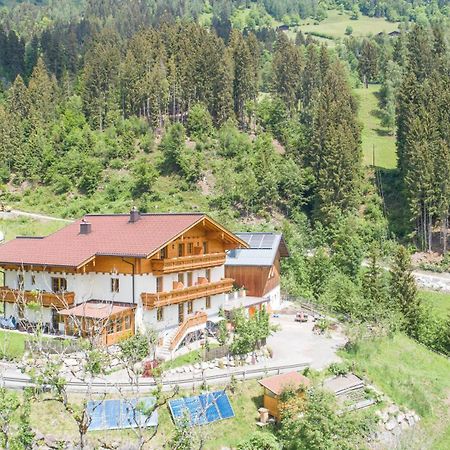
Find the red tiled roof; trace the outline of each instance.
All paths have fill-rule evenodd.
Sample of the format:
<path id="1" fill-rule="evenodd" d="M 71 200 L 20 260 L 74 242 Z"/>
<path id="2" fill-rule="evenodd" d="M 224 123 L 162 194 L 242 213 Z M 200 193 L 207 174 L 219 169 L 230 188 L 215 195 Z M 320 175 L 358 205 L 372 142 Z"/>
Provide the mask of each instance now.
<path id="1" fill-rule="evenodd" d="M 131 306 L 124 306 L 106 302 L 105 303 L 95 302 L 86 302 L 74 307 L 69 309 L 65 309 L 58 312 L 61 315 L 65 315 L 75 317 L 82 317 L 96 319 L 105 319 L 123 312 L 133 309 Z"/>
<path id="2" fill-rule="evenodd" d="M 274 376 L 263 379 L 259 381 L 260 384 L 272 392 L 276 395 L 280 395 L 284 389 L 290 387 L 297 388 L 303 385 L 307 386 L 310 384 L 310 380 L 306 377 L 296 372 L 290 372 L 283 374 Z"/>
<path id="3" fill-rule="evenodd" d="M 80 221 L 75 222 L 44 238 L 17 238 L 0 246 L 0 263 L 7 264 L 41 265 L 48 266 L 78 267 L 94 256 L 104 255 L 115 256 L 146 257 L 189 228 L 206 216 L 200 213 L 186 214 L 142 214 L 137 222 L 129 223 L 129 214 L 117 215 L 86 215 L 86 221 L 92 225 L 90 234 L 80 234 Z"/>

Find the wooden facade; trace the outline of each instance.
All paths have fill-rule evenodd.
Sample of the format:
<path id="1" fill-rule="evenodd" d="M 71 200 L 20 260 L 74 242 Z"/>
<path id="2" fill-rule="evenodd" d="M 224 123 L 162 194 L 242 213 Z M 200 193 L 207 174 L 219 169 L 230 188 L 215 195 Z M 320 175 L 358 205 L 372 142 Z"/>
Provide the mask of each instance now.
<path id="1" fill-rule="evenodd" d="M 113 345 L 135 334 L 135 317 L 133 308 L 130 308 L 118 314 L 112 314 L 107 318 L 103 319 L 99 319 L 87 317 L 72 317 L 68 315 L 63 316 L 65 330 L 65 334 L 71 336 L 79 336 L 83 337 L 92 336 L 96 337 L 97 344 L 106 345 L 106 346 Z"/>
<path id="2" fill-rule="evenodd" d="M 0 301 L 11 303 L 36 303 L 42 306 L 58 309 L 66 308 L 74 304 L 74 292 L 65 292 L 57 293 L 41 291 L 24 291 L 16 289 L 12 289 L 5 287 L 0 287 Z"/>
<path id="3" fill-rule="evenodd" d="M 213 295 L 230 292 L 233 287 L 234 279 L 224 279 L 219 281 L 203 283 L 166 292 L 154 293 L 142 293 L 141 297 L 144 307 L 151 309 L 166 306 Z"/>
<path id="4" fill-rule="evenodd" d="M 245 288 L 248 296 L 262 297 L 264 296 L 280 284 L 280 256 L 278 251 L 273 266 L 225 266 L 225 274 L 227 278 L 231 278 L 235 280 L 235 285 Z"/>

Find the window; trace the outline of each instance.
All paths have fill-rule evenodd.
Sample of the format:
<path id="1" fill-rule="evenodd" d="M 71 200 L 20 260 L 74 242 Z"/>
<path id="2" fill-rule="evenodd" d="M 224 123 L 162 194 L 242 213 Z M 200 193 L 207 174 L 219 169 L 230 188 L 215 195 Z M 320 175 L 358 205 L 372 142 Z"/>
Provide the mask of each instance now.
<path id="1" fill-rule="evenodd" d="M 205 241 L 203 243 L 203 254 L 207 254 L 208 252 L 208 243 L 209 242 Z"/>
<path id="2" fill-rule="evenodd" d="M 127 317 L 126 315 L 124 321 L 125 329 L 127 330 L 131 328 L 131 318 L 128 314 Z"/>
<path id="3" fill-rule="evenodd" d="M 116 332 L 120 332 L 124 329 L 123 328 L 122 318 L 120 317 L 116 319 L 115 324 L 115 328 Z"/>
<path id="4" fill-rule="evenodd" d="M 184 305 L 183 303 L 179 303 L 178 306 L 178 319 L 180 325 L 184 320 Z"/>
<path id="5" fill-rule="evenodd" d="M 272 266 L 269 273 L 269 278 L 273 278 L 275 275 L 275 273 L 274 266 Z"/>
<path id="6" fill-rule="evenodd" d="M 187 310 L 188 314 L 191 314 L 193 311 L 193 301 L 188 301 L 187 306 Z"/>
<path id="7" fill-rule="evenodd" d="M 184 253 L 185 245 L 180 243 L 179 245 L 178 243 L 178 257 L 180 257 L 184 256 Z"/>
<path id="8" fill-rule="evenodd" d="M 35 286 L 34 285 L 36 284 L 36 280 L 35 275 L 31 275 L 31 285 Z"/>
<path id="9" fill-rule="evenodd" d="M 191 242 L 187 244 L 187 254 L 189 255 L 193 254 L 193 243 Z"/>
<path id="10" fill-rule="evenodd" d="M 159 292 L 163 292 L 163 278 L 162 276 L 158 276 L 156 280 L 156 290 L 159 294 Z"/>
<path id="11" fill-rule="evenodd" d="M 205 299 L 205 309 L 210 309 L 211 307 L 211 297 L 209 296 L 208 295 Z"/>
<path id="12" fill-rule="evenodd" d="M 56 277 L 52 277 L 52 291 L 55 292 L 62 292 L 67 291 L 67 280 L 64 278 Z"/>
<path id="13" fill-rule="evenodd" d="M 158 307 L 157 310 L 157 321 L 162 321 L 164 317 L 163 311 L 163 307 Z"/>
<path id="14" fill-rule="evenodd" d="M 18 289 L 23 289 L 24 285 L 24 278 L 23 274 L 18 274 L 17 279 Z"/>
<path id="15" fill-rule="evenodd" d="M 211 271 L 210 269 L 206 269 L 205 272 L 205 277 L 210 283 L 211 279 Z"/>
<path id="16" fill-rule="evenodd" d="M 178 276 L 178 281 L 179 283 L 183 283 L 184 286 L 184 273 L 179 273 Z"/>
<path id="17" fill-rule="evenodd" d="M 114 332 L 114 321 L 110 320 L 107 325 L 107 333 L 109 334 L 113 334 Z"/>
<path id="18" fill-rule="evenodd" d="M 112 278 L 111 281 L 111 292 L 119 292 L 120 288 L 119 283 L 119 279 L 117 278 Z"/>
<path id="19" fill-rule="evenodd" d="M 187 287 L 192 286 L 193 275 L 192 272 L 188 272 L 187 275 Z"/>
<path id="20" fill-rule="evenodd" d="M 160 250 L 160 259 L 166 259 L 167 257 L 167 247 L 165 247 Z"/>

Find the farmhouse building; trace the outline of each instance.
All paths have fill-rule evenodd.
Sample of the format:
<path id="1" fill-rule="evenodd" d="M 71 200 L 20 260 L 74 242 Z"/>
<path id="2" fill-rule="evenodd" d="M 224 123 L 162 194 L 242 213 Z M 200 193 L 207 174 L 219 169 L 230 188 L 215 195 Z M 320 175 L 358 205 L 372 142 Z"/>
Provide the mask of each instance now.
<path id="1" fill-rule="evenodd" d="M 245 288 L 247 299 L 259 299 L 259 301 L 249 307 L 251 313 L 258 305 L 266 303 L 272 311 L 279 309 L 281 303 L 280 282 L 280 258 L 290 256 L 286 244 L 282 235 L 269 232 L 261 232 L 259 233 L 236 233 L 236 236 L 247 243 L 247 248 L 243 247 L 230 250 L 227 255 L 225 266 L 225 277 L 234 279 L 237 286 Z"/>
<path id="2" fill-rule="evenodd" d="M 230 232 L 205 214 L 141 214 L 133 209 L 129 214 L 103 215 L 86 215 L 82 221 L 75 222 L 46 237 L 32 238 L 17 238 L 0 246 L 0 267 L 4 273 L 4 286 L 0 288 L 0 302 L 4 303 L 5 317 L 13 316 L 25 327 L 40 322 L 46 331 L 80 335 L 97 332 L 103 343 L 109 345 L 138 330 L 153 329 L 159 332 L 161 348 L 172 351 L 178 347 L 186 336 L 220 320 L 218 314 L 233 288 L 234 280 L 225 274 L 226 251 L 249 247 L 244 239 Z"/>

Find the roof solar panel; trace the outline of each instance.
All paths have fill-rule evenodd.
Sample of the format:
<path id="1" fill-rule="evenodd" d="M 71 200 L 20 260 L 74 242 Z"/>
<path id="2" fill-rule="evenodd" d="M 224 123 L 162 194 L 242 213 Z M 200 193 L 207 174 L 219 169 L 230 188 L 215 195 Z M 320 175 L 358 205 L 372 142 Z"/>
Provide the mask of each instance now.
<path id="1" fill-rule="evenodd" d="M 176 424 L 180 424 L 184 418 L 188 418 L 190 426 L 200 425 L 234 417 L 234 413 L 227 395 L 224 391 L 217 391 L 210 393 L 205 393 L 198 396 L 181 399 L 169 400 L 169 406 L 173 419 Z"/>

